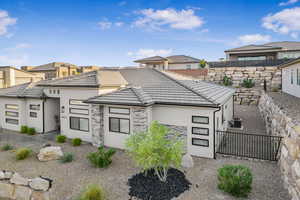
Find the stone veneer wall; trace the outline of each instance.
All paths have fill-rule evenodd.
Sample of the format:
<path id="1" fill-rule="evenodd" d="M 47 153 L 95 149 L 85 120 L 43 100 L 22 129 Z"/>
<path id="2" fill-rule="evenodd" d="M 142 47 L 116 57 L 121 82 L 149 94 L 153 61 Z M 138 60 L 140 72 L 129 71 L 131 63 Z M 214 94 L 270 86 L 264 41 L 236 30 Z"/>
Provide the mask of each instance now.
<path id="1" fill-rule="evenodd" d="M 92 105 L 91 110 L 92 118 L 91 118 L 92 144 L 95 146 L 100 146 L 104 145 L 104 106 L 96 105 Z"/>
<path id="2" fill-rule="evenodd" d="M 148 119 L 150 108 L 148 107 L 134 107 L 131 109 L 132 121 L 133 125 L 133 129 L 132 132 L 135 133 L 145 131 L 148 129 L 148 125 L 149 119 Z"/>
<path id="3" fill-rule="evenodd" d="M 0 199 L 5 198 L 3 199 L 22 200 L 50 200 L 49 191 L 51 189 L 52 181 L 51 179 L 41 177 L 37 177 L 33 179 L 29 179 L 23 177 L 17 173 L 9 171 L 0 170 Z"/>
<path id="4" fill-rule="evenodd" d="M 184 143 L 184 152 L 187 152 L 187 127 L 185 126 L 179 126 L 166 124 L 162 124 L 164 125 L 170 129 L 170 133 L 169 133 L 168 137 L 172 137 L 176 136 L 178 140 L 179 139 L 182 140 Z"/>
<path id="5" fill-rule="evenodd" d="M 273 99 L 265 93 L 263 93 L 260 99 L 259 105 L 259 109 L 266 123 L 267 133 L 271 135 L 275 135 L 284 137 L 281 148 L 280 153 L 280 158 L 279 163 L 285 186 L 287 187 L 289 192 L 294 200 L 300 200 L 300 122 L 296 121 L 288 116 L 288 113 L 277 105 L 275 103 Z"/>

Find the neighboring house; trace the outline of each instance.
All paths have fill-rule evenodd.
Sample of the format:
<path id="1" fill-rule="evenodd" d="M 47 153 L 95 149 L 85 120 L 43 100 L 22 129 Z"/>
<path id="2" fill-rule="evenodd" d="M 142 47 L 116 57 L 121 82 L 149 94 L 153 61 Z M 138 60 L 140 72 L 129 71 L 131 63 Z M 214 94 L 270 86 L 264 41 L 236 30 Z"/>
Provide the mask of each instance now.
<path id="1" fill-rule="evenodd" d="M 94 66 L 90 65 L 92 66 L 79 66 L 78 72 L 80 73 L 84 73 L 97 70 L 103 69 L 103 68 L 98 66 Z"/>
<path id="2" fill-rule="evenodd" d="M 33 73 L 28 72 L 18 69 L 14 67 L 8 66 L 1 66 L 0 69 L 0 88 L 4 88 L 11 87 L 16 85 L 30 82 L 34 82 L 39 81 L 44 79 L 44 75 L 43 74 Z"/>
<path id="3" fill-rule="evenodd" d="M 160 70 L 164 70 L 181 69 L 199 69 L 199 66 L 200 60 L 189 56 L 181 55 L 177 55 L 173 56 L 165 57 L 156 56 L 142 59 L 134 61 L 134 62 L 138 63 L 143 66 Z"/>
<path id="4" fill-rule="evenodd" d="M 289 94 L 300 98 L 300 59 L 297 59 L 297 60 L 284 64 L 280 66 L 282 70 L 282 91 Z"/>
<path id="5" fill-rule="evenodd" d="M 237 61 L 254 60 L 265 60 L 286 59 L 292 59 L 300 57 L 300 42 L 284 41 L 282 42 L 274 42 L 268 43 L 261 45 L 248 45 L 236 48 L 230 49 L 225 51 L 226 57 L 227 60 L 234 61 L 239 60 Z"/>
<path id="6" fill-rule="evenodd" d="M 21 69 L 25 70 L 25 71 L 37 73 L 45 74 L 45 79 L 49 79 L 65 77 L 75 75 L 79 73 L 79 67 L 78 67 L 75 65 L 67 63 L 59 62 L 55 62 L 47 64 L 46 64 L 34 67 L 32 66 L 22 66 Z"/>
<path id="7" fill-rule="evenodd" d="M 124 149 L 124 143 L 130 134 L 141 131 L 145 131 L 154 119 L 171 128 L 170 138 L 175 133 L 184 140 L 187 151 L 192 155 L 213 158 L 215 146 L 214 130 L 226 130 L 229 121 L 233 119 L 233 99 L 234 89 L 200 81 L 178 81 L 156 70 L 147 68 L 127 68 L 125 69 L 114 69 L 102 71 L 95 71 L 71 77 L 39 82 L 33 85 L 22 86 L 26 89 L 16 88 L 9 88 L 13 91 L 0 90 L 0 100 L 4 102 L 0 111 L 1 127 L 13 130 L 19 130 L 21 125 L 27 125 L 35 128 L 40 132 L 46 132 L 56 125 L 52 123 L 58 116 L 60 127 L 60 133 L 70 138 L 80 138 L 97 146 L 102 145 L 117 148 Z M 36 117 L 40 123 L 36 125 L 30 120 L 31 115 Z M 42 113 L 31 114 L 37 106 Z"/>

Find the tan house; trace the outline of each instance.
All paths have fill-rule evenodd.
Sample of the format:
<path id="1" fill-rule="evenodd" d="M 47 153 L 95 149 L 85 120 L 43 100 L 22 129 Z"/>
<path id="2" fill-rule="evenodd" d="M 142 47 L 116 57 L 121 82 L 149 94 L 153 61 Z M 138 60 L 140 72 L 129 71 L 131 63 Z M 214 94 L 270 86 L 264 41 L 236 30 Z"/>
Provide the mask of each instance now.
<path id="1" fill-rule="evenodd" d="M 261 45 L 248 45 L 236 48 L 230 49 L 225 51 L 226 57 L 227 60 L 234 61 L 239 60 L 237 61 L 254 60 L 265 60 L 286 59 L 292 59 L 300 57 L 300 42 L 288 41 L 285 41 L 281 42 L 274 42 L 268 43 Z"/>
<path id="2" fill-rule="evenodd" d="M 97 70 L 102 69 L 102 67 L 90 65 L 91 66 L 79 66 L 79 71 L 80 73 L 84 73 Z"/>
<path id="3" fill-rule="evenodd" d="M 32 66 L 22 66 L 21 69 L 25 70 L 25 71 L 37 73 L 45 74 L 45 79 L 47 79 L 60 78 L 78 74 L 79 72 L 79 67 L 73 64 L 60 62 L 55 62 L 47 64 L 46 64 L 34 67 Z"/>
<path id="4" fill-rule="evenodd" d="M 21 70 L 11 66 L 4 66 L 0 67 L 0 88 L 5 88 L 13 86 L 30 82 L 36 82 L 44 79 L 44 75 L 42 74 L 36 73 L 32 73 Z"/>

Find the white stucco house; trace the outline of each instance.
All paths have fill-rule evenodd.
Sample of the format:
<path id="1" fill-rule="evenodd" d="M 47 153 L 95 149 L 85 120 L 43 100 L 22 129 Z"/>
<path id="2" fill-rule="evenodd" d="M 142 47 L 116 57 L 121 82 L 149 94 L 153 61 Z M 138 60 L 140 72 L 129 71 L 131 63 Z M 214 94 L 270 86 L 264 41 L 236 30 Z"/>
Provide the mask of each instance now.
<path id="1" fill-rule="evenodd" d="M 60 127 L 60 133 L 70 138 L 79 138 L 94 144 L 123 149 L 125 140 L 135 132 L 145 131 L 153 120 L 170 127 L 171 133 L 178 133 L 180 138 L 185 141 L 186 149 L 191 155 L 212 158 L 215 154 L 215 130 L 226 130 L 229 121 L 233 119 L 233 99 L 234 89 L 200 81 L 192 81 L 188 80 L 178 81 L 159 71 L 148 68 L 125 68 L 96 71 L 65 78 L 36 82 L 0 90 L 0 119 L 2 128 L 19 131 L 21 124 L 36 128 L 40 133 L 51 131 Z"/>
<path id="2" fill-rule="evenodd" d="M 282 91 L 289 94 L 297 97 L 300 98 L 300 59 L 298 59 L 291 62 L 281 65 L 282 73 Z"/>

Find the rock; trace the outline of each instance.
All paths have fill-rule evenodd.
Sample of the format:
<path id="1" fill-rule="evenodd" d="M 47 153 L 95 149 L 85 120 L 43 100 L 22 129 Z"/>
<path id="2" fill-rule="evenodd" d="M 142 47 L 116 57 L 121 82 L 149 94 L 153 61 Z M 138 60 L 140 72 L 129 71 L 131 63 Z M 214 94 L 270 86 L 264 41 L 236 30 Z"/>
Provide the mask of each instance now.
<path id="1" fill-rule="evenodd" d="M 60 159 L 61 156 L 63 156 L 63 151 L 62 153 L 61 147 L 53 146 L 49 146 L 51 147 L 46 147 L 41 149 L 38 155 L 38 159 L 41 161 L 47 161 L 56 160 Z"/>
<path id="2" fill-rule="evenodd" d="M 8 171 L 4 171 L 4 179 L 8 179 L 12 178 L 13 174 L 13 172 Z"/>
<path id="3" fill-rule="evenodd" d="M 2 171 L 0 171 L 0 180 L 6 179 L 5 178 L 5 173 Z"/>
<path id="4" fill-rule="evenodd" d="M 13 185 L 6 183 L 4 183 L 0 182 L 0 197 L 3 198 L 13 199 L 14 187 Z"/>
<path id="5" fill-rule="evenodd" d="M 300 154 L 300 141 L 296 139 L 286 138 L 285 141 L 285 143 L 288 149 L 289 153 L 292 158 L 292 159 L 297 160 L 295 159 L 299 158 Z"/>
<path id="6" fill-rule="evenodd" d="M 22 186 L 18 186 L 18 184 L 15 188 L 15 193 L 14 191 L 13 199 L 20 200 L 32 200 L 30 199 L 32 191 L 30 188 Z"/>
<path id="7" fill-rule="evenodd" d="M 46 143 L 42 145 L 43 148 L 53 146 L 49 143 Z"/>
<path id="8" fill-rule="evenodd" d="M 293 169 L 297 176 L 300 177 L 300 166 L 298 161 L 295 161 L 293 165 L 292 166 Z"/>
<path id="9" fill-rule="evenodd" d="M 29 182 L 29 181 L 28 179 L 23 177 L 17 173 L 14 173 L 14 174 L 10 180 L 10 184 L 11 183 L 19 185 L 23 185 L 27 186 Z"/>
<path id="10" fill-rule="evenodd" d="M 189 154 L 185 154 L 182 159 L 182 164 L 181 162 L 182 167 L 188 168 L 192 168 L 194 166 L 194 162 L 192 156 Z"/>
<path id="11" fill-rule="evenodd" d="M 49 192 L 45 192 L 33 191 L 32 193 L 31 200 L 50 200 Z"/>
<path id="12" fill-rule="evenodd" d="M 45 178 L 38 177 L 33 179 L 29 182 L 29 185 L 32 189 L 42 191 L 46 191 L 50 188 L 50 184 L 49 180 L 43 179 Z"/>

